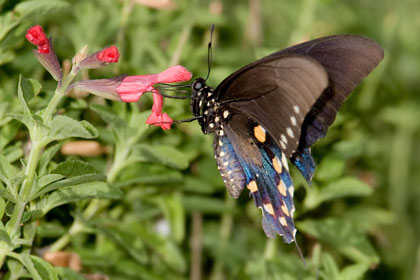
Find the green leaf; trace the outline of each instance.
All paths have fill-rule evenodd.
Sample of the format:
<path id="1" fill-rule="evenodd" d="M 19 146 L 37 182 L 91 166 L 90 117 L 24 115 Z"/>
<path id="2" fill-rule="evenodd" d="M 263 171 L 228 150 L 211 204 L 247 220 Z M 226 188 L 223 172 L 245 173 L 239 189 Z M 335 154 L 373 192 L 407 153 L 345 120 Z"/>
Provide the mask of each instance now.
<path id="1" fill-rule="evenodd" d="M 339 270 L 338 266 L 335 262 L 334 258 L 329 254 L 328 253 L 324 253 L 322 257 L 322 264 L 323 268 L 322 275 L 324 279 L 339 279 Z"/>
<path id="2" fill-rule="evenodd" d="M 28 80 L 21 75 L 19 76 L 18 91 L 18 97 L 21 104 L 22 110 L 23 108 L 24 115 L 30 115 L 30 110 L 27 104 L 28 100 L 27 99 L 31 100 L 30 99 L 34 96 L 30 94 L 33 93 L 29 90 L 28 81 L 27 83 Z"/>
<path id="3" fill-rule="evenodd" d="M 43 176 L 38 180 L 38 184 L 37 188 L 40 189 L 41 189 L 46 186 L 52 183 L 62 179 L 64 178 L 64 176 L 60 174 L 48 174 Z"/>
<path id="4" fill-rule="evenodd" d="M 41 221 L 39 225 L 38 225 L 36 229 L 37 231 L 37 237 L 42 238 L 52 238 L 57 239 L 62 236 L 68 233 L 68 229 L 66 228 L 57 221 L 58 222 L 50 222 L 48 223 Z"/>
<path id="5" fill-rule="evenodd" d="M 98 104 L 94 104 L 90 106 L 90 109 L 97 113 L 102 119 L 104 121 L 109 124 L 113 124 L 120 127 L 127 127 L 127 123 L 120 117 L 116 114 L 107 106 L 102 105 Z"/>
<path id="6" fill-rule="evenodd" d="M 315 174 L 316 178 L 316 179 L 327 182 L 331 182 L 331 181 L 339 178 L 342 174 L 344 170 L 346 163 L 342 158 L 333 157 L 329 156 L 324 158 L 319 165 Z"/>
<path id="7" fill-rule="evenodd" d="M 87 162 L 82 161 L 78 160 L 67 160 L 57 165 L 55 169 L 51 171 L 51 173 L 56 174 L 60 174 L 68 178 L 79 176 L 87 174 L 98 174 L 99 172 L 94 166 Z"/>
<path id="8" fill-rule="evenodd" d="M 224 200 L 219 198 L 214 198 L 206 196 L 195 196 L 189 195 L 191 196 L 183 196 L 183 202 L 186 209 L 191 212 L 198 211 L 205 213 L 219 214 L 222 213 L 232 212 L 235 208 L 227 208 Z"/>
<path id="9" fill-rule="evenodd" d="M 175 241 L 180 242 L 184 239 L 185 233 L 185 213 L 182 201 L 181 195 L 179 193 L 175 193 L 170 196 L 160 196 L 157 198 L 157 202 L 164 214 L 166 219 L 168 220 L 171 228 L 171 235 Z"/>
<path id="10" fill-rule="evenodd" d="M 102 174 L 87 174 L 85 175 L 77 176 L 55 182 L 38 191 L 31 199 L 34 199 L 42 195 L 57 189 L 59 188 L 76 185 L 84 183 L 99 181 L 105 182 L 104 181 L 106 180 L 106 176 Z"/>
<path id="11" fill-rule="evenodd" d="M 11 164 L 12 163 L 24 157 L 22 146 L 22 143 L 20 142 L 16 142 L 15 145 L 7 147 L 4 151 L 5 156 L 8 160 Z"/>
<path id="12" fill-rule="evenodd" d="M 113 184 L 119 188 L 122 188 L 127 186 L 140 184 L 151 185 L 155 185 L 174 184 L 182 182 L 183 177 L 182 176 L 178 171 L 170 171 L 165 173 L 156 175 L 150 174 L 149 173 L 143 174 L 139 174 L 140 176 L 136 178 L 127 180 L 120 180 Z"/>
<path id="13" fill-rule="evenodd" d="M 9 235 L 6 230 L 2 229 L 0 229 L 0 241 L 3 241 L 7 243 L 7 244 L 11 244 L 11 240 Z"/>
<path id="14" fill-rule="evenodd" d="M 383 225 L 390 225 L 394 224 L 398 220 L 397 215 L 390 210 L 373 207 L 358 207 L 347 210 L 343 215 L 345 219 L 353 223 L 356 227 L 364 232 L 371 232 L 377 229 Z"/>
<path id="15" fill-rule="evenodd" d="M 19 98 L 24 100 L 20 100 L 22 105 L 23 106 L 29 103 L 31 99 L 39 94 L 42 87 L 40 83 L 37 81 L 33 79 L 27 79 L 21 75 L 20 75 L 18 92 L 19 96 Z"/>
<path id="16" fill-rule="evenodd" d="M 352 280 L 363 279 L 363 275 L 367 272 L 369 268 L 369 264 L 367 263 L 357 263 L 359 264 L 350 265 L 345 267 L 340 273 L 340 275 L 338 279 L 343 280 Z"/>
<path id="17" fill-rule="evenodd" d="M 10 62 L 14 60 L 15 58 L 15 53 L 11 51 L 7 51 L 3 50 L 0 49 L 0 65 L 2 65 Z M 2 33 L 4 32 L 0 32 Z M 1 37 L 1 34 L 0 35 Z"/>
<path id="18" fill-rule="evenodd" d="M 13 275 L 14 279 L 29 278 L 30 278 L 30 276 L 27 271 L 22 264 L 18 261 L 14 259 L 10 258 L 8 258 L 7 261 L 7 267 L 9 271 L 10 274 L 8 275 Z M 9 280 L 11 278 L 5 277 L 5 280 Z"/>
<path id="19" fill-rule="evenodd" d="M 182 152 L 172 147 L 168 146 L 152 146 L 145 144 L 139 144 L 134 147 L 134 157 L 136 161 L 155 162 L 163 164 L 173 168 L 180 169 L 184 169 L 188 167 L 188 162 Z"/>
<path id="20" fill-rule="evenodd" d="M 358 196 L 367 196 L 373 194 L 373 188 L 367 184 L 358 179 L 351 177 L 346 177 L 338 180 L 329 184 L 323 188 L 315 187 L 309 189 L 304 201 L 304 205 L 307 210 L 316 208 L 317 206 L 326 201 L 335 199 L 343 197 Z"/>
<path id="21" fill-rule="evenodd" d="M 46 171 L 46 169 L 48 165 L 54 156 L 60 149 L 62 145 L 62 143 L 58 143 L 56 144 L 51 146 L 44 151 L 41 156 L 39 166 L 39 172 L 38 172 L 40 176 L 45 175 Z"/>
<path id="22" fill-rule="evenodd" d="M 142 226 L 138 224 L 134 224 L 132 227 L 145 243 L 161 257 L 163 261 L 169 265 L 173 269 L 179 272 L 185 272 L 186 268 L 186 262 L 179 248 L 171 240 L 162 237 L 153 232 L 149 231 L 149 228 Z"/>
<path id="23" fill-rule="evenodd" d="M 130 127 L 130 130 L 135 129 L 136 138 L 139 139 L 146 134 L 146 133 L 151 131 L 151 129 L 149 129 L 149 125 L 145 123 L 147 119 L 151 113 L 151 112 L 152 111 L 148 110 L 140 113 L 132 113 L 131 116 L 129 123 Z"/>
<path id="24" fill-rule="evenodd" d="M 31 138 L 32 137 L 32 133 L 35 127 L 39 128 L 38 129 L 38 133 L 41 135 L 46 135 L 48 131 L 48 128 L 43 124 L 41 119 L 35 115 L 23 114 L 9 114 L 10 117 L 24 124 L 27 128 L 31 134 Z"/>
<path id="25" fill-rule="evenodd" d="M 33 211 L 25 212 L 24 213 L 22 217 L 21 223 L 26 223 L 30 221 L 34 221 L 38 219 L 43 216 L 43 212 L 39 210 L 31 210 Z"/>
<path id="26" fill-rule="evenodd" d="M 118 245 L 118 247 L 125 251 L 137 262 L 141 264 L 145 264 L 148 260 L 148 256 L 146 250 L 142 241 L 137 235 L 131 232 L 127 231 L 127 229 L 130 229 L 130 226 L 121 224 L 120 227 L 118 225 L 114 226 L 106 225 L 98 225 L 94 227 L 98 230 L 103 233 L 114 242 Z"/>
<path id="27" fill-rule="evenodd" d="M 1 154 L 0 155 L 0 174 L 2 175 L 9 180 L 17 176 L 17 172 L 16 168 L 12 165 L 10 163 L 6 157 Z"/>
<path id="28" fill-rule="evenodd" d="M 56 16 L 61 12 L 67 11 L 70 7 L 70 4 L 64 1 L 56 0 L 31 0 L 29 1 L 22 2 L 15 6 L 14 11 L 18 14 L 23 18 L 34 17 L 42 18 L 50 14 L 54 14 Z"/>
<path id="29" fill-rule="evenodd" d="M 5 212 L 8 217 L 11 217 L 13 213 L 15 205 L 16 204 L 10 201 L 9 201 L 6 203 Z"/>
<path id="30" fill-rule="evenodd" d="M 65 280 L 86 280 L 86 278 L 82 275 L 71 269 L 63 267 L 60 267 L 56 266 L 54 268 L 60 279 Z"/>
<path id="31" fill-rule="evenodd" d="M 51 209 L 66 203 L 74 202 L 87 199 L 99 198 L 112 199 L 118 199 L 122 197 L 122 193 L 119 189 L 110 187 L 109 185 L 103 182 L 92 182 L 88 183 L 72 186 L 62 188 L 55 191 L 39 201 L 37 204 L 37 208 L 43 211 L 44 215 Z"/>
<path id="32" fill-rule="evenodd" d="M 35 267 L 34 262 L 33 264 L 32 260 L 28 254 L 23 253 L 19 253 L 9 252 L 8 255 L 9 256 L 17 260 L 23 264 L 28 271 L 32 279 L 37 280 L 45 280 L 49 278 L 42 278 Z M 57 278 L 52 278 L 55 279 Z"/>
<path id="33" fill-rule="evenodd" d="M 59 116 L 54 117 L 51 122 L 51 126 L 50 137 L 54 140 L 59 140 L 72 137 L 77 137 L 86 139 L 90 139 L 98 137 L 98 132 L 95 127 L 86 121 L 77 121 L 71 118 L 61 115 L 57 115 Z"/>
<path id="34" fill-rule="evenodd" d="M 0 196 L 0 222 L 4 214 L 5 210 L 6 203 L 5 202 L 3 198 L 3 197 Z"/>
<path id="35" fill-rule="evenodd" d="M 28 255 L 42 279 L 49 280 L 58 280 L 57 274 L 53 268 L 51 264 L 39 257 L 32 255 Z"/>
<path id="36" fill-rule="evenodd" d="M 327 218 L 329 219 L 317 220 L 310 220 L 310 219 L 297 223 L 297 228 L 306 233 L 311 235 L 324 242 L 332 245 L 340 252 L 356 262 L 362 262 L 372 264 L 376 264 L 379 262 L 379 258 L 372 245 L 363 233 L 355 228 L 353 224 L 343 219 L 335 218 Z"/>

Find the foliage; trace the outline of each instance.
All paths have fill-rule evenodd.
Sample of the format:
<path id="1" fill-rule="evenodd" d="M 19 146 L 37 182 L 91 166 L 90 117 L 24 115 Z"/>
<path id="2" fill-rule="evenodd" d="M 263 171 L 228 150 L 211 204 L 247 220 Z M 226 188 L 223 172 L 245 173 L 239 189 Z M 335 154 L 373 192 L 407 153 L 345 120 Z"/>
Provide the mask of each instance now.
<path id="1" fill-rule="evenodd" d="M 412 32 L 420 28 L 417 15 L 420 10 L 420 3 L 414 0 L 354 1 L 323 0 L 177 1 L 174 9 L 151 8 L 133 1 L 86 1 L 42 0 L 0 1 L 0 202 L 0 256 L 5 260 L 0 273 L 6 279 L 83 279 L 96 272 L 115 279 L 200 279 L 284 279 L 420 279 L 420 199 L 419 150 L 414 147 L 420 139 L 418 81 L 420 74 L 420 39 Z M 151 94 L 147 94 L 137 103 L 128 104 L 75 94 L 57 101 L 60 114 L 44 113 L 54 98 L 56 83 L 34 57 L 23 36 L 30 26 L 42 24 L 48 36 L 52 37 L 65 74 L 69 72 L 70 58 L 87 43 L 92 51 L 116 44 L 122 55 L 119 63 L 106 68 L 80 73 L 83 78 L 108 78 L 125 73 L 132 75 L 157 73 L 174 64 L 183 64 L 197 77 L 207 75 L 207 45 L 211 23 L 216 24 L 211 74 L 208 83 L 215 85 L 237 68 L 273 51 L 304 40 L 332 34 L 353 33 L 373 38 L 385 48 L 385 59 L 345 103 L 328 135 L 314 146 L 313 153 L 318 164 L 313 185 L 309 187 L 294 168 L 297 238 L 306 260 L 305 266 L 294 247 L 265 236 L 260 225 L 261 215 L 245 192 L 236 202 L 227 195 L 213 158 L 211 137 L 203 135 L 197 123 L 181 124 L 166 132 L 145 124 L 152 102 Z M 96 139 L 104 148 L 102 153 L 95 157 L 64 154 L 61 147 L 76 138 Z M 52 265 L 42 258 L 45 251 L 71 251 L 80 256 L 82 267 L 80 272 Z M 173 119 L 191 118 L 188 101 L 165 100 L 165 109 Z M 29 151 L 39 152 L 32 183 L 22 202 L 17 189 L 28 181 Z M 20 224 L 10 219 L 20 211 Z"/>

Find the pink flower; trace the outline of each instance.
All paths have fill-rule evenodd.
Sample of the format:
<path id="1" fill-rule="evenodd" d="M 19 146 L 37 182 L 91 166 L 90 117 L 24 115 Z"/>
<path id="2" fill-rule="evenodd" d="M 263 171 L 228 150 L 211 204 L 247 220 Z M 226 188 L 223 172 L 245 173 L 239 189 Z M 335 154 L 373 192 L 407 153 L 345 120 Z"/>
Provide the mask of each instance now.
<path id="1" fill-rule="evenodd" d="M 158 126 L 165 130 L 169 130 L 173 122 L 173 120 L 165 113 L 162 114 L 163 101 L 163 97 L 159 94 L 157 90 L 153 90 L 153 100 L 152 113 L 148 118 L 146 121 L 147 124 Z"/>
<path id="2" fill-rule="evenodd" d="M 126 102 L 137 102 L 144 92 L 153 92 L 153 99 L 154 103 L 152 109 L 152 113 L 149 117 L 146 122 L 151 125 L 159 126 L 163 129 L 170 129 L 171 125 L 173 121 L 166 113 L 162 113 L 163 97 L 159 94 L 158 90 L 154 88 L 154 85 L 160 83 L 165 83 L 182 82 L 190 80 L 192 75 L 187 69 L 179 65 L 170 67 L 161 73 L 148 75 L 124 76 L 117 77 L 110 79 L 91 80 L 79 81 L 73 84 L 69 89 L 76 88 L 101 96 L 108 99 Z"/>
<path id="3" fill-rule="evenodd" d="M 122 101 L 127 102 L 137 102 L 144 92 L 153 91 L 154 88 L 153 85 L 159 83 L 167 83 L 180 82 L 187 81 L 191 79 L 192 75 L 187 69 L 179 65 L 175 65 L 158 74 L 145 75 L 129 76 L 125 77 L 120 84 L 116 89 L 117 92 Z"/>
<path id="4" fill-rule="evenodd" d="M 105 63 L 114 63 L 118 62 L 120 55 L 116 46 L 112 46 L 105 49 L 104 49 L 98 53 L 97 54 L 97 58 L 101 61 Z"/>
<path id="5" fill-rule="evenodd" d="M 37 46 L 38 48 L 38 53 L 47 54 L 50 52 L 50 47 L 49 41 L 45 34 L 43 29 L 40 25 L 36 25 L 36 26 L 31 27 L 27 32 L 25 36 L 28 40 L 31 43 Z"/>

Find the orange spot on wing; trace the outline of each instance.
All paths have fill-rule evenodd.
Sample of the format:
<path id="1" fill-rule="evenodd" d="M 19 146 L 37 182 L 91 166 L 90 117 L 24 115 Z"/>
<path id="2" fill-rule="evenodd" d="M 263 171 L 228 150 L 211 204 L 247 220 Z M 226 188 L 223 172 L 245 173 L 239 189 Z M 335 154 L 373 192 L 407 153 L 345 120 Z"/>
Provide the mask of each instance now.
<path id="1" fill-rule="evenodd" d="M 277 156 L 275 157 L 274 157 L 272 161 L 274 169 L 276 170 L 276 172 L 280 174 L 282 171 L 282 166 L 280 162 L 280 161 Z"/>
<path id="2" fill-rule="evenodd" d="M 280 193 L 285 197 L 287 196 L 286 188 L 284 184 L 283 180 L 280 179 L 280 181 L 277 187 Z"/>
<path id="3" fill-rule="evenodd" d="M 283 204 L 281 207 L 281 209 L 284 213 L 285 215 L 290 216 L 289 212 L 286 206 Z"/>
<path id="4" fill-rule="evenodd" d="M 257 185 L 255 181 L 251 181 L 247 186 L 247 187 L 251 192 L 252 193 L 256 192 L 258 190 Z"/>
<path id="5" fill-rule="evenodd" d="M 285 218 L 284 217 L 280 217 L 279 220 L 282 226 L 287 226 L 287 222 Z"/>
<path id="6" fill-rule="evenodd" d="M 263 128 L 259 125 L 254 127 L 254 135 L 258 141 L 264 143 L 266 140 L 266 133 L 264 128 Z"/>
<path id="7" fill-rule="evenodd" d="M 264 204 L 264 208 L 270 215 L 274 216 L 274 210 L 272 204 Z"/>

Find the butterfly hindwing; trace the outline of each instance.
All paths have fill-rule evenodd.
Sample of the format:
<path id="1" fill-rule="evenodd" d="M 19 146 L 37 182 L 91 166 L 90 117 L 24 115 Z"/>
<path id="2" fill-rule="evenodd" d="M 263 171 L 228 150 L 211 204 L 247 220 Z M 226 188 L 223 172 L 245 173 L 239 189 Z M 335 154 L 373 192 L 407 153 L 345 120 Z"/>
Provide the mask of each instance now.
<path id="1" fill-rule="evenodd" d="M 269 237 L 273 237 L 275 233 L 281 235 L 286 243 L 294 242 L 295 234 L 295 229 L 293 219 L 294 206 L 293 203 L 293 184 L 288 169 L 287 158 L 271 136 L 264 128 L 251 119 L 239 114 L 234 114 L 229 123 L 225 125 L 224 132 L 232 144 L 232 149 L 242 168 L 245 179 L 245 183 L 251 194 L 255 202 L 256 206 L 262 210 L 262 224 L 264 231 Z M 239 141 L 236 139 L 246 139 L 246 141 Z"/>

